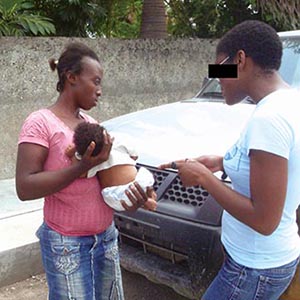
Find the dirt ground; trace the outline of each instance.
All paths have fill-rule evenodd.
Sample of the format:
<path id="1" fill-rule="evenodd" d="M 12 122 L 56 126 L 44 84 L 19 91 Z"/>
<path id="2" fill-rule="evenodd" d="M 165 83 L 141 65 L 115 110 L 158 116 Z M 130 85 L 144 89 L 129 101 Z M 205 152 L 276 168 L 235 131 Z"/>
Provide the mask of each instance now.
<path id="1" fill-rule="evenodd" d="M 154 300 L 158 299 L 165 300 L 188 300 L 188 299 L 177 294 L 173 290 L 161 285 L 155 284 L 151 282 L 144 277 L 140 275 L 131 273 L 123 269 L 122 268 L 124 291 L 126 300 Z M 47 300 L 47 287 L 44 274 L 40 275 L 34 276 L 24 281 L 13 284 L 9 286 L 0 288 L 0 300 Z"/>

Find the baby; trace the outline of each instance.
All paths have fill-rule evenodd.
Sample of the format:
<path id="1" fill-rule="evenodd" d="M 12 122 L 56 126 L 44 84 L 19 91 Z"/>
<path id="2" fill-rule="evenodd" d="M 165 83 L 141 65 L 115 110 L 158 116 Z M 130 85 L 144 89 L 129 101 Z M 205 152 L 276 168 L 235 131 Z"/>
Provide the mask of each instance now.
<path id="1" fill-rule="evenodd" d="M 125 210 L 120 201 L 124 200 L 128 206 L 132 205 L 125 192 L 133 182 L 138 182 L 145 192 L 146 188 L 154 185 L 154 179 L 152 173 L 144 167 L 140 167 L 138 171 L 135 165 L 136 165 L 137 154 L 131 149 L 122 144 L 118 144 L 117 140 L 113 145 L 108 160 L 94 167 L 80 177 L 91 177 L 97 175 L 101 185 L 103 198 L 106 203 L 115 210 L 120 211 Z M 71 158 L 74 162 L 78 161 L 85 152 L 89 144 L 94 141 L 96 145 L 92 155 L 94 156 L 100 153 L 103 146 L 103 131 L 106 129 L 97 123 L 81 122 L 75 129 L 73 138 L 74 146 L 69 146 L 66 150 L 66 155 Z M 144 205 L 144 209 L 152 210 L 156 210 L 156 201 L 152 200 L 148 200 Z"/>

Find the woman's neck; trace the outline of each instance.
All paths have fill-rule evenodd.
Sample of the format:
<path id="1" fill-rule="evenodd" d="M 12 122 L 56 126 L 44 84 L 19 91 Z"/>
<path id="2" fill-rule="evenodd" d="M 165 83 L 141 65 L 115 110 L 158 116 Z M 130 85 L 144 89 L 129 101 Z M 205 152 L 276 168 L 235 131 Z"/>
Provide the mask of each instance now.
<path id="1" fill-rule="evenodd" d="M 273 72 L 275 73 L 267 74 L 258 74 L 256 77 L 255 84 L 253 84 L 252 88 L 251 86 L 249 92 L 249 96 L 257 103 L 268 95 L 278 90 L 290 88 L 290 86 L 281 78 L 277 72 Z"/>
<path id="2" fill-rule="evenodd" d="M 59 117 L 65 119 L 65 118 L 70 119 L 75 119 L 73 118 L 80 119 L 81 119 L 80 114 L 80 108 L 71 101 L 65 97 L 63 96 L 65 95 L 61 94 L 53 105 L 48 108 L 53 112 Z"/>

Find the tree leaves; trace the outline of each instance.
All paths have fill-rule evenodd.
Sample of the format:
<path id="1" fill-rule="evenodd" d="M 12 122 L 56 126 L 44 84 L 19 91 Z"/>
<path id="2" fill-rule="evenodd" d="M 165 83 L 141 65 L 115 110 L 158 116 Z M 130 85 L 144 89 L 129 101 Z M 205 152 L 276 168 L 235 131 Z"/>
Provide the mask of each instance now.
<path id="1" fill-rule="evenodd" d="M 32 3 L 22 0 L 16 0 L 12 1 L 8 0 L 0 0 L 0 36 L 11 36 L 34 35 L 48 35 L 55 34 L 55 27 L 50 18 L 44 17 L 37 13 L 35 14 L 30 12 L 30 9 L 32 9 Z"/>
<path id="2" fill-rule="evenodd" d="M 25 32 L 30 32 L 34 35 L 47 35 L 54 34 L 55 32 L 55 28 L 50 19 L 48 18 L 36 15 L 28 15 L 24 14 L 18 19 L 17 23 L 23 27 Z"/>
<path id="3" fill-rule="evenodd" d="M 62 36 L 138 38 L 141 26 L 142 10 L 145 0 L 22 0 L 0 0 L 0 36 L 23 35 L 35 36 L 44 35 L 55 35 Z M 300 1 L 272 0 L 155 0 L 159 2 L 164 1 L 166 9 L 168 24 L 168 34 L 177 37 L 200 37 L 209 38 L 221 36 L 236 24 L 247 19 L 256 19 L 264 21 L 271 25 L 278 31 L 296 29 L 300 27 Z M 148 1 L 150 13 L 155 11 L 150 7 L 156 2 Z"/>
<path id="4" fill-rule="evenodd" d="M 235 25 L 245 20 L 254 19 L 264 21 L 273 27 L 278 31 L 296 29 L 300 27 L 300 1 L 274 0 L 181 0 L 164 0 L 168 7 L 169 31 L 172 35 L 180 37 L 200 37 L 204 38 L 219 37 Z"/>

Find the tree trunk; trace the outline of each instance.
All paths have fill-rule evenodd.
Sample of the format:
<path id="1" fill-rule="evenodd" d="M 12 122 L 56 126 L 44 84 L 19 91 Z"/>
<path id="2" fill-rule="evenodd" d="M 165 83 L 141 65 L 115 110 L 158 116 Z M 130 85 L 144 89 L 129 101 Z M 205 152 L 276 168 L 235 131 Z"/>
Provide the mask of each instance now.
<path id="1" fill-rule="evenodd" d="M 298 1 L 276 0 L 257 0 L 257 4 L 260 9 L 264 12 L 270 13 L 277 22 L 287 26 L 295 30 L 299 28 L 300 24 L 300 5 L 299 0 Z"/>
<path id="2" fill-rule="evenodd" d="M 144 0 L 143 8 L 142 11 L 141 30 L 140 34 L 140 38 L 167 38 L 167 20 L 165 7 L 164 0 Z"/>

